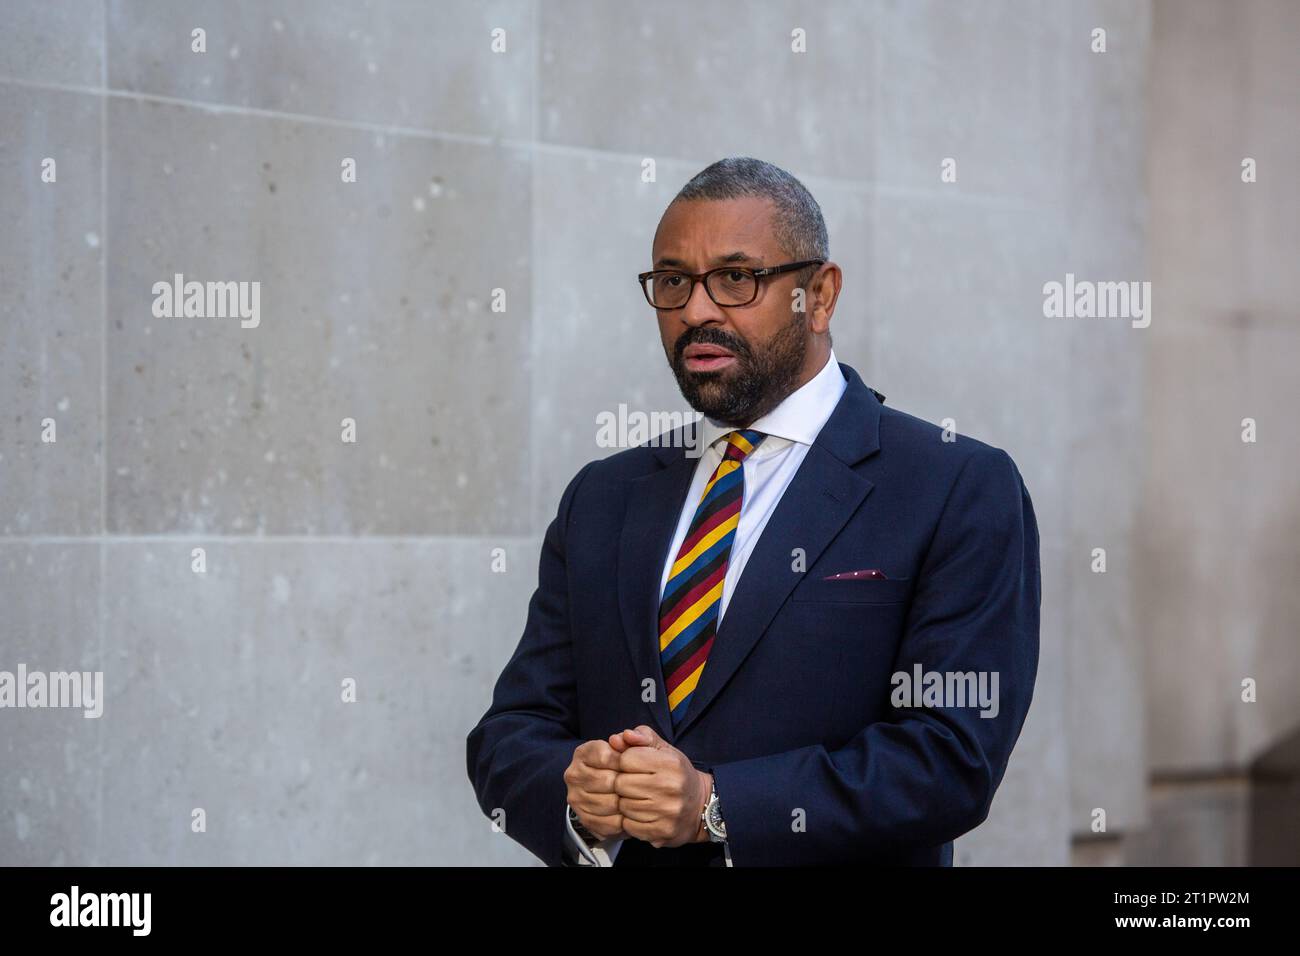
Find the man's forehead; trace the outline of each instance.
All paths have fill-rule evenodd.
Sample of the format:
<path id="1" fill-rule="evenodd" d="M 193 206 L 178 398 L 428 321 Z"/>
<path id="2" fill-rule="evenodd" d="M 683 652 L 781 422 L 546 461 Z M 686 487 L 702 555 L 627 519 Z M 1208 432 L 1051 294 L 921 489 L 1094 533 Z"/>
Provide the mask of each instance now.
<path id="1" fill-rule="evenodd" d="M 713 263 L 756 261 L 769 257 L 778 247 L 772 231 L 772 201 L 756 197 L 743 197 L 737 199 L 675 201 L 666 211 L 656 232 L 651 252 L 657 261 L 666 257 L 673 260 L 703 256 Z"/>

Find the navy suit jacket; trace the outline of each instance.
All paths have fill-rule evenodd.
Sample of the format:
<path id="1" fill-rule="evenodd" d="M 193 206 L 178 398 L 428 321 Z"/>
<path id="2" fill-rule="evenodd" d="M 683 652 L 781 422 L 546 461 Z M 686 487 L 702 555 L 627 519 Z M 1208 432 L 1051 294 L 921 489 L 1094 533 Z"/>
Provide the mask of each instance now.
<path id="1" fill-rule="evenodd" d="M 504 831 L 549 865 L 564 865 L 566 769 L 578 744 L 646 723 L 714 777 L 734 865 L 910 864 L 951 865 L 953 840 L 985 820 L 1030 705 L 1038 658 L 1040 589 L 1038 534 L 1031 499 L 1015 464 L 1005 452 L 964 435 L 944 442 L 940 427 L 891 408 L 842 362 L 847 388 L 772 514 L 736 586 L 685 719 L 673 729 L 659 659 L 656 621 L 662 568 L 698 459 L 685 453 L 686 433 L 589 463 L 572 479 L 545 534 L 536 589 L 521 640 L 496 684 L 491 705 L 467 738 L 468 772 L 484 814 L 505 810 Z M 891 704 L 895 673 L 913 675 L 918 664 L 924 672 L 998 674 L 998 716 L 984 717 L 975 701 L 964 707 Z M 824 580 L 829 574 L 876 569 L 887 579 Z M 640 859 L 670 851 L 632 839 Z M 643 700 L 646 680 L 653 681 L 653 700 Z"/>

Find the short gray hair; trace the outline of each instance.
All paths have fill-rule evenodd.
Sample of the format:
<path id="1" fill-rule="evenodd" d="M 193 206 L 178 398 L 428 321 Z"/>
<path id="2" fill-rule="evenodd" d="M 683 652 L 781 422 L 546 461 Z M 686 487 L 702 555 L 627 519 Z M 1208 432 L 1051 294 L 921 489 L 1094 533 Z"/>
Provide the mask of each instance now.
<path id="1" fill-rule="evenodd" d="M 673 200 L 722 200 L 749 197 L 767 198 L 775 204 L 773 224 L 777 240 L 793 261 L 817 258 L 829 260 L 829 241 L 825 222 L 819 205 L 808 190 L 796 177 L 771 163 L 750 157 L 728 157 L 713 163 L 697 174 L 681 189 Z M 810 279 L 816 267 L 800 271 L 798 284 L 802 286 Z"/>

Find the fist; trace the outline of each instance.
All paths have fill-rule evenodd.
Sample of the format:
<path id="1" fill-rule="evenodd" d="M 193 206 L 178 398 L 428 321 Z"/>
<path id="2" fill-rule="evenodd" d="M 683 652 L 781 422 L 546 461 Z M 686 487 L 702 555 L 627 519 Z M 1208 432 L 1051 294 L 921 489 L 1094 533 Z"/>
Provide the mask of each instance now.
<path id="1" fill-rule="evenodd" d="M 662 739 L 647 724 L 610 737 L 610 748 L 620 753 L 619 772 L 614 776 L 613 785 L 616 796 L 615 808 L 622 818 L 622 828 L 627 835 L 649 843 L 656 848 L 703 841 L 708 838 L 700 816 L 712 788 L 712 776 L 696 769 L 686 755 Z"/>
<path id="2" fill-rule="evenodd" d="M 620 768 L 621 756 L 608 740 L 594 740 L 582 743 L 575 749 L 572 761 L 564 773 L 568 803 L 575 811 L 582 824 L 600 839 L 623 838 L 629 835 L 623 830 L 624 821 L 619 805 L 619 796 L 615 789 L 615 782 Z"/>

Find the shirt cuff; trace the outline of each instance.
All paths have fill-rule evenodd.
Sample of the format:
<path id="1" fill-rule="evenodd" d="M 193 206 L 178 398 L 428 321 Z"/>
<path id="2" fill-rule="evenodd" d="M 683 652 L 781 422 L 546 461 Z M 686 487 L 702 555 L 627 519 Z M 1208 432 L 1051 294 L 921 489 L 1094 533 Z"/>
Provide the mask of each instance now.
<path id="1" fill-rule="evenodd" d="M 579 865 L 612 867 L 622 843 L 623 838 L 613 838 L 588 844 L 579 836 L 573 827 L 569 815 L 569 806 L 565 804 L 566 852 L 570 859 Z"/>

